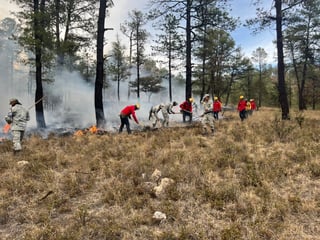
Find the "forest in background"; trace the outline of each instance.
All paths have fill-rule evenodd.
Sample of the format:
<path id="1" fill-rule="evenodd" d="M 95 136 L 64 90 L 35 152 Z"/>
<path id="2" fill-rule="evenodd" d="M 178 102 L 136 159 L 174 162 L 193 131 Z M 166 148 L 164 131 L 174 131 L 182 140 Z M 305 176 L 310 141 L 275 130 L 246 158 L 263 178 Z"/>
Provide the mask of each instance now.
<path id="1" fill-rule="evenodd" d="M 224 104 L 236 103 L 240 94 L 249 99 L 254 98 L 259 106 L 281 106 L 283 111 L 283 102 L 288 102 L 288 106 L 301 110 L 310 109 L 317 109 L 319 97 L 319 36 L 318 31 L 319 1 L 274 1 L 274 9 L 257 9 L 256 19 L 250 19 L 245 23 L 257 31 L 261 28 L 269 27 L 280 31 L 281 40 L 283 53 L 283 65 L 272 66 L 266 63 L 267 54 L 261 45 L 249 56 L 245 57 L 230 34 L 240 23 L 229 14 L 227 1 L 218 0 L 176 1 L 150 1 L 151 7 L 148 13 L 137 10 L 131 12 L 121 26 L 121 32 L 114 43 L 106 43 L 112 45 L 112 50 L 104 54 L 104 34 L 110 34 L 111 28 L 106 27 L 108 22 L 108 10 L 114 5 L 112 1 L 83 0 L 79 1 L 63 0 L 50 1 L 42 0 L 28 1 L 16 0 L 22 11 L 16 14 L 16 18 L 6 18 L 1 21 L 1 39 L 0 46 L 6 58 L 3 68 L 7 78 L 1 81 L 16 86 L 28 83 L 28 91 L 37 101 L 45 95 L 46 99 L 35 106 L 36 117 L 38 127 L 45 127 L 44 110 L 54 109 L 62 103 L 66 97 L 52 94 L 57 75 L 62 71 L 79 72 L 79 85 L 85 81 L 94 87 L 94 97 L 97 126 L 105 123 L 103 100 L 103 91 L 113 80 L 117 85 L 117 91 L 113 99 L 123 100 L 123 96 L 136 96 L 135 102 L 141 100 L 141 92 L 149 96 L 161 92 L 167 92 L 167 102 L 177 98 L 173 94 L 184 87 L 183 99 L 192 95 L 201 97 L 206 93 L 220 98 Z M 146 44 L 151 31 L 144 26 L 151 21 L 157 31 L 158 40 L 151 44 L 152 53 L 146 53 Z M 24 63 L 29 82 L 15 78 L 20 75 L 16 65 Z"/>

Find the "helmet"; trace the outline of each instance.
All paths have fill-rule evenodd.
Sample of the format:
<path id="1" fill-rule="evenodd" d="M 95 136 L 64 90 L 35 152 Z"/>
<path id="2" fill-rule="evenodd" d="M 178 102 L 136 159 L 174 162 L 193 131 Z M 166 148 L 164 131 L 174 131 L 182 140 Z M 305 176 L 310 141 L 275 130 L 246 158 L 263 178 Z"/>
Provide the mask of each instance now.
<path id="1" fill-rule="evenodd" d="M 250 102 L 254 101 L 254 99 L 250 99 Z"/>
<path id="2" fill-rule="evenodd" d="M 190 99 L 189 97 L 189 102 L 193 102 L 194 101 L 192 97 Z"/>
<path id="3" fill-rule="evenodd" d="M 214 97 L 214 100 L 218 100 L 218 97 Z"/>
<path id="4" fill-rule="evenodd" d="M 135 103 L 135 108 L 138 109 L 140 109 L 140 104 L 138 102 L 136 105 Z"/>
<path id="5" fill-rule="evenodd" d="M 19 104 L 21 103 L 17 100 L 19 99 L 13 98 L 12 97 L 9 101 L 10 106 L 11 105 Z"/>
<path id="6" fill-rule="evenodd" d="M 178 104 L 175 100 L 173 103 L 173 106 L 177 106 Z"/>
<path id="7" fill-rule="evenodd" d="M 240 99 L 243 99 L 244 97 L 245 96 L 240 96 Z"/>

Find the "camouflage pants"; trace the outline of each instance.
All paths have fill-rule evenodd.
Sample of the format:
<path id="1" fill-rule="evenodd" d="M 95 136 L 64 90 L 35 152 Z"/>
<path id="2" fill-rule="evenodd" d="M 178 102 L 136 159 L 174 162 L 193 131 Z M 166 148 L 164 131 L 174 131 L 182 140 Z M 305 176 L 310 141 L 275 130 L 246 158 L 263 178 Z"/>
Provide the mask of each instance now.
<path id="1" fill-rule="evenodd" d="M 18 151 L 22 150 L 21 142 L 23 138 L 24 134 L 24 131 L 14 130 L 12 130 L 13 138 L 13 149 L 14 151 Z"/>
<path id="2" fill-rule="evenodd" d="M 164 120 L 163 118 L 163 120 L 162 124 L 164 127 L 168 127 L 169 123 L 169 113 L 165 112 L 162 112 Z"/>
<path id="3" fill-rule="evenodd" d="M 160 122 L 160 118 L 158 117 L 157 113 L 152 113 L 150 120 L 151 120 L 153 128 L 154 127 L 156 127 L 158 122 Z"/>
<path id="4" fill-rule="evenodd" d="M 212 114 L 210 113 L 203 115 L 202 121 L 201 121 L 204 133 L 214 133 L 214 119 Z"/>

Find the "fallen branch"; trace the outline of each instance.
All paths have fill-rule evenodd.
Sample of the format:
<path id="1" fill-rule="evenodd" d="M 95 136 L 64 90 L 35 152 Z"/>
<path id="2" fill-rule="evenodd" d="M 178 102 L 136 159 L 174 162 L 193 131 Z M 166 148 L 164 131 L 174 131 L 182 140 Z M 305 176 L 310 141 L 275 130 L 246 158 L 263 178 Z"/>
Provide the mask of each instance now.
<path id="1" fill-rule="evenodd" d="M 51 189 L 50 191 L 46 193 L 47 194 L 38 200 L 41 201 L 45 199 L 50 195 L 54 193 Z"/>

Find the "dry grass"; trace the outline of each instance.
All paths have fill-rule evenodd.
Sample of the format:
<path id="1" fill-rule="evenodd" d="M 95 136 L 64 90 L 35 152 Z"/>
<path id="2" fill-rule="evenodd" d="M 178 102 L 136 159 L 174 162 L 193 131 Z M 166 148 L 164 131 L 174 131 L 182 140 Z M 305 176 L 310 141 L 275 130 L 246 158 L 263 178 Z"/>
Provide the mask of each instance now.
<path id="1" fill-rule="evenodd" d="M 263 109 L 244 122 L 240 122 L 236 113 L 226 112 L 226 119 L 216 123 L 216 133 L 214 137 L 203 136 L 199 125 L 195 124 L 190 127 L 176 127 L 154 131 L 137 132 L 131 135 L 124 134 L 86 135 L 79 137 L 50 135 L 46 140 L 33 135 L 24 141 L 24 152 L 16 156 L 11 153 L 11 142 L 5 141 L 0 144 L 0 239 L 44 239 L 48 240 L 77 239 L 123 239 L 127 240 L 144 239 L 170 240 L 177 239 L 215 239 L 219 240 L 246 239 L 286 240 L 301 239 L 320 239 L 320 143 L 319 112 L 294 113 L 291 121 L 281 121 L 277 110 Z M 159 169 L 164 177 L 174 179 L 174 184 L 166 189 L 165 194 L 157 197 L 148 185 L 152 182 L 151 175 L 155 169 Z M 161 211 L 167 215 L 167 219 L 160 222 L 152 218 L 154 211 Z M 20 166 L 19 161 L 28 161 L 26 165 Z"/>

